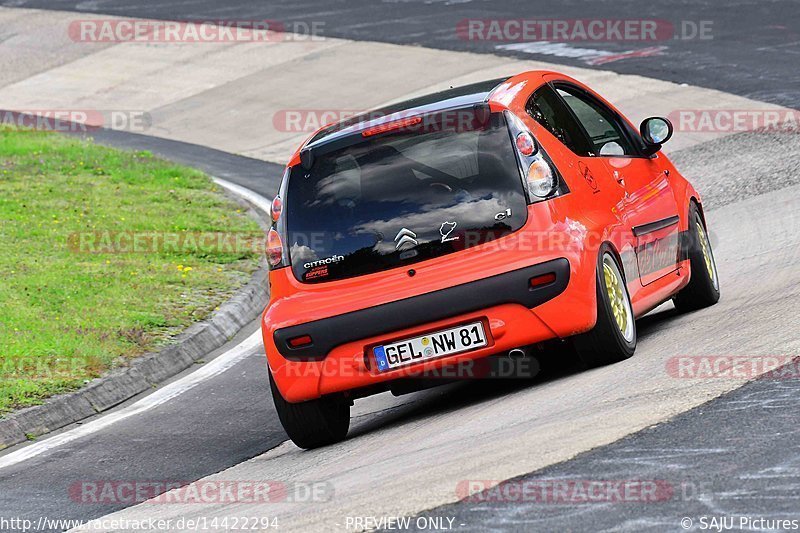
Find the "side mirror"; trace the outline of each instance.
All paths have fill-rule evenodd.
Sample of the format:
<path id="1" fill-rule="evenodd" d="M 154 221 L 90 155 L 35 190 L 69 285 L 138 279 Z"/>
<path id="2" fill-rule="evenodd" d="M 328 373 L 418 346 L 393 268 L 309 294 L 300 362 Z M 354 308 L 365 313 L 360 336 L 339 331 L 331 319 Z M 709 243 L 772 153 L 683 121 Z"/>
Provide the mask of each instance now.
<path id="1" fill-rule="evenodd" d="M 659 151 L 664 143 L 671 138 L 673 131 L 673 127 L 671 123 L 668 119 L 661 117 L 650 117 L 641 122 L 640 129 L 640 133 L 646 146 L 646 152 L 651 155 Z"/>

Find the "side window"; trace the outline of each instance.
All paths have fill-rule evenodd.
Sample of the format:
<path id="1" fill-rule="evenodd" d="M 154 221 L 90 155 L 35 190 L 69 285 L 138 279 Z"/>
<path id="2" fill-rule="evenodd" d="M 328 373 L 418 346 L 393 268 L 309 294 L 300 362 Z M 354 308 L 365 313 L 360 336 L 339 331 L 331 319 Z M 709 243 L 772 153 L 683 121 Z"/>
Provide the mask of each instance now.
<path id="1" fill-rule="evenodd" d="M 622 128 L 618 123 L 612 111 L 601 103 L 577 91 L 573 91 L 563 88 L 556 88 L 557 92 L 572 111 L 588 135 L 591 143 L 592 152 L 597 155 L 604 156 L 635 155 L 635 151 L 625 135 Z"/>
<path id="2" fill-rule="evenodd" d="M 570 111 L 565 106 L 557 94 L 548 84 L 536 90 L 527 103 L 526 110 L 530 116 L 557 138 L 566 146 L 576 154 L 584 156 L 592 155 L 593 147 L 587 143 L 586 137 Z"/>

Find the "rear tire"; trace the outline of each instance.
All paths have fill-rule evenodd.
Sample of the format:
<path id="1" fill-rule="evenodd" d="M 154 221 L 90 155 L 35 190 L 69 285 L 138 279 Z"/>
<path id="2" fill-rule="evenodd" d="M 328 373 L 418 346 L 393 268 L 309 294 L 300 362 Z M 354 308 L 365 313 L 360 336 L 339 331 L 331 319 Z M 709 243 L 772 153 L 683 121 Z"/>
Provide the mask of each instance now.
<path id="1" fill-rule="evenodd" d="M 719 280 L 715 261 L 706 229 L 696 204 L 692 201 L 689 211 L 688 258 L 690 262 L 690 281 L 673 299 L 674 305 L 679 312 L 688 312 L 711 306 L 720 299 Z"/>
<path id="2" fill-rule="evenodd" d="M 603 245 L 599 251 L 596 272 L 597 323 L 592 330 L 576 337 L 573 342 L 574 348 L 581 361 L 589 368 L 615 363 L 630 358 L 634 353 L 637 339 L 635 321 L 625 281 L 616 258 L 609 245 Z"/>
<path id="3" fill-rule="evenodd" d="M 270 385 L 274 402 L 279 419 L 290 439 L 300 448 L 311 449 L 339 442 L 345 439 L 349 427 L 350 415 L 349 402 L 342 397 L 334 396 L 325 396 L 317 399 L 296 403 L 291 403 L 285 400 L 278 389 L 270 372 Z"/>

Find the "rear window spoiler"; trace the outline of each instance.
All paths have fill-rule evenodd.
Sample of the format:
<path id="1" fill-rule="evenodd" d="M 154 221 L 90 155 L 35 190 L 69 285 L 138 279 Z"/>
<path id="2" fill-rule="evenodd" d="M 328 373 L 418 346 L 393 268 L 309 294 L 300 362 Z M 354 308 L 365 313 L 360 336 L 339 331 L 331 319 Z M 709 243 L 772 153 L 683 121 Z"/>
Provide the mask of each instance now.
<path id="1" fill-rule="evenodd" d="M 384 133 L 372 134 L 368 137 L 361 135 L 370 121 L 359 123 L 365 126 L 343 135 L 333 135 L 312 143 L 302 148 L 299 155 L 301 164 L 304 169 L 309 170 L 313 167 L 316 157 L 335 151 L 340 150 L 364 141 L 368 138 L 399 131 L 404 128 L 387 128 Z M 418 115 L 422 119 L 421 122 L 426 123 L 425 118 L 432 117 L 446 113 L 472 110 L 479 121 L 485 122 L 491 113 L 488 103 L 483 102 L 467 106 L 444 109 Z M 406 121 L 411 117 L 399 117 L 396 121 Z M 389 121 L 378 125 L 388 124 L 394 121 Z"/>

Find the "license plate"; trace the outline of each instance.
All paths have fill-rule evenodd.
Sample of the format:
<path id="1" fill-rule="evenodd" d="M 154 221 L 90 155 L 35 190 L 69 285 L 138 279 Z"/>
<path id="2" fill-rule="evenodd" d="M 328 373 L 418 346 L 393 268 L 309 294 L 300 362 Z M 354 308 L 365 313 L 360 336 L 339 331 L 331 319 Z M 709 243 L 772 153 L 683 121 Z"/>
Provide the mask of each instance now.
<path id="1" fill-rule="evenodd" d="M 378 371 L 385 372 L 404 365 L 476 349 L 488 345 L 482 322 L 476 322 L 424 335 L 389 344 L 375 347 L 373 351 Z"/>

